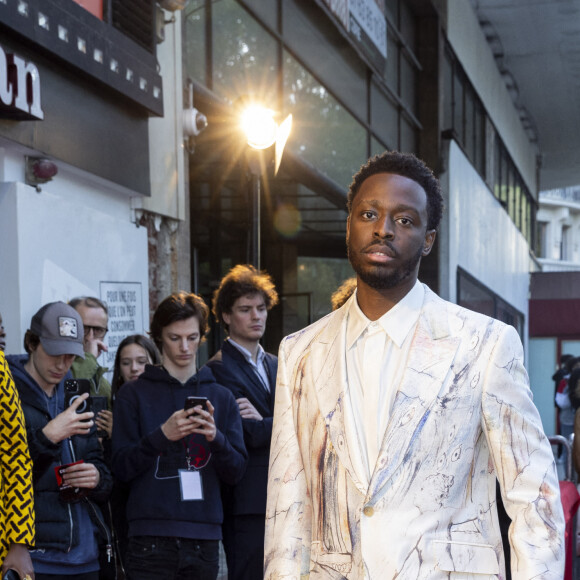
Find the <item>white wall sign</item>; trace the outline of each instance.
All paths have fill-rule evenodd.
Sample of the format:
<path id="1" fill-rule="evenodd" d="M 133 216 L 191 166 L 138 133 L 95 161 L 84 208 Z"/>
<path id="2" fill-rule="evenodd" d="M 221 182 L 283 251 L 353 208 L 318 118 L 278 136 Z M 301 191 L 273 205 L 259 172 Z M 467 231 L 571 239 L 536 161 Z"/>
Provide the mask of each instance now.
<path id="1" fill-rule="evenodd" d="M 7 53 L 0 46 L 0 104 L 19 115 L 24 114 L 27 119 L 42 120 L 44 116 L 41 104 L 41 94 L 40 77 L 38 69 L 34 63 L 25 61 L 15 54 Z"/>
<path id="2" fill-rule="evenodd" d="M 337 17 L 341 24 L 367 52 L 377 52 L 383 59 L 387 59 L 387 30 L 384 0 L 323 0 L 333 14 Z"/>
<path id="3" fill-rule="evenodd" d="M 112 371 L 118 345 L 127 336 L 135 334 L 143 334 L 144 326 L 142 291 L 142 284 L 137 282 L 100 282 L 100 298 L 107 303 L 109 314 L 108 331 L 105 340 L 109 349 L 105 356 L 106 366 Z"/>

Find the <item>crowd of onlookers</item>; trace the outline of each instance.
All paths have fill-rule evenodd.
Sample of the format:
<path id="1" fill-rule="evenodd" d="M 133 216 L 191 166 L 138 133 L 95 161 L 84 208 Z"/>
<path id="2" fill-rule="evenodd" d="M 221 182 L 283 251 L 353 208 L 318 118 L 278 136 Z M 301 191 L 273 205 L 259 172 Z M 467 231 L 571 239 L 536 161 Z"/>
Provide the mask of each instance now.
<path id="1" fill-rule="evenodd" d="M 129 335 L 118 345 L 110 384 L 98 356 L 107 349 L 108 306 L 97 297 L 78 297 L 67 302 L 46 303 L 34 314 L 23 340 L 25 353 L 4 356 L 6 334 L 0 317 L 0 365 L 2 421 L 2 483 L 12 494 L 1 511 L 0 554 L 3 575 L 12 569 L 17 578 L 41 580 L 66 578 L 70 580 L 174 578 L 216 579 L 219 569 L 219 542 L 223 539 L 229 578 L 262 578 L 265 503 L 277 360 L 275 356 L 265 353 L 259 342 L 265 330 L 268 311 L 279 300 L 270 276 L 249 266 L 236 266 L 224 277 L 213 298 L 213 313 L 229 334 L 221 349 L 207 364 L 198 369 L 197 351 L 208 330 L 209 308 L 200 296 L 184 292 L 173 293 L 159 304 L 151 320 L 149 335 Z"/>

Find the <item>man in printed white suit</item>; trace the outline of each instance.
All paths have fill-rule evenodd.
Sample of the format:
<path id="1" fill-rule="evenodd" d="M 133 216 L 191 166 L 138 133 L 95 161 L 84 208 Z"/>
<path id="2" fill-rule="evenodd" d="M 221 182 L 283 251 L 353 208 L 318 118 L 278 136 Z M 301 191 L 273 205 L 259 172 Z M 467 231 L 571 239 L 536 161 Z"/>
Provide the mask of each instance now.
<path id="1" fill-rule="evenodd" d="M 553 456 L 529 389 L 521 342 L 513 327 L 442 300 L 417 280 L 420 259 L 431 251 L 443 210 L 440 184 L 424 163 L 411 155 L 389 151 L 370 160 L 355 176 L 348 195 L 347 247 L 349 259 L 357 275 L 357 290 L 344 306 L 305 329 L 285 338 L 281 345 L 270 462 L 265 553 L 265 579 L 354 579 L 358 580 L 505 579 L 506 571 L 497 513 L 496 479 L 509 517 L 512 580 L 563 579 L 564 569 L 564 520 Z"/>

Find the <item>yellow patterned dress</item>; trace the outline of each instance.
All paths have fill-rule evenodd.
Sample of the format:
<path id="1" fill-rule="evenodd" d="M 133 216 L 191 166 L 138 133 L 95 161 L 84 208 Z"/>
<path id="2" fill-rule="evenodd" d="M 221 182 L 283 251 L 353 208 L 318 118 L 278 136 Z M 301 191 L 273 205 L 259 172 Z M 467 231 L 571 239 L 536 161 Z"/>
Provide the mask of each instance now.
<path id="1" fill-rule="evenodd" d="M 32 475 L 32 464 L 29 453 L 24 420 L 19 397 L 3 353 L 0 350 L 0 566 L 4 559 L 11 543 L 34 545 L 34 513 Z"/>

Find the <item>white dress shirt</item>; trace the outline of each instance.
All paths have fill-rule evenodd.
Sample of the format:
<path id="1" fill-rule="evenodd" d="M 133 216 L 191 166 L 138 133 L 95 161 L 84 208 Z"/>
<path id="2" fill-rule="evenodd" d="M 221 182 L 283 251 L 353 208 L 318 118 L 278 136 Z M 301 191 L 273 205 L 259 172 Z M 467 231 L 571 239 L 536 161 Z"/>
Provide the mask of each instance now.
<path id="1" fill-rule="evenodd" d="M 402 377 L 413 334 L 422 306 L 425 292 L 422 284 L 417 281 L 409 293 L 390 310 L 376 321 L 371 321 L 366 317 L 358 306 L 356 294 L 350 302 L 347 321 L 346 339 L 347 403 L 345 413 L 345 425 L 347 439 L 352 456 L 362 458 L 358 465 L 364 480 L 370 482 L 378 456 L 387 425 L 393 400 Z"/>

